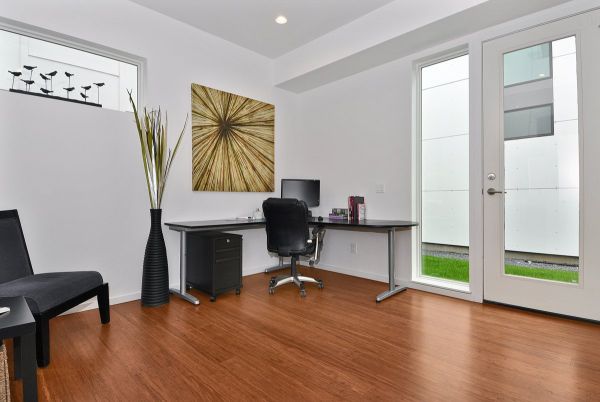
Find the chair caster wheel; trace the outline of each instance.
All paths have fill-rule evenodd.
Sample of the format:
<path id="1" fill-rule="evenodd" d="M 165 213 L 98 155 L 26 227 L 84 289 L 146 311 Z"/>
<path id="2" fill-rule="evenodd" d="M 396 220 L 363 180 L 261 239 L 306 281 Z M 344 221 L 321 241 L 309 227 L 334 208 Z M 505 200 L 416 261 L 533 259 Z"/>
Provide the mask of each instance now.
<path id="1" fill-rule="evenodd" d="M 242 290 L 238 288 L 238 289 L 235 290 L 235 294 L 238 295 L 240 295 L 241 291 Z"/>
<path id="2" fill-rule="evenodd" d="M 210 302 L 215 302 L 216 301 L 216 297 L 212 296 L 210 298 Z"/>
<path id="3" fill-rule="evenodd" d="M 273 288 L 269 288 L 268 290 L 270 295 L 274 294 L 275 290 Z"/>
<path id="4" fill-rule="evenodd" d="M 321 280 L 318 284 L 318 288 L 321 289 L 325 288 L 324 287 L 324 284 Z"/>
<path id="5" fill-rule="evenodd" d="M 302 297 L 306 297 L 306 291 L 305 289 L 301 289 L 300 292 L 300 296 Z"/>

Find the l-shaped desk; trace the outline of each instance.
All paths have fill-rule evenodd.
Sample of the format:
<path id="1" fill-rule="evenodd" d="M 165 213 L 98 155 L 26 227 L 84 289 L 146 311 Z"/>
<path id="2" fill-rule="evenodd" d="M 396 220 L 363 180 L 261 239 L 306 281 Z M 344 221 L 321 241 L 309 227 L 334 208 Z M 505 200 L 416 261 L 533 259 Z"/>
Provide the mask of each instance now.
<path id="1" fill-rule="evenodd" d="M 377 296 L 375 301 L 379 302 L 406 289 L 395 284 L 395 231 L 400 230 L 408 230 L 419 225 L 418 222 L 393 220 L 369 220 L 357 221 L 337 220 L 324 218 L 320 221 L 316 218 L 310 218 L 309 226 L 321 226 L 332 229 L 383 232 L 387 232 L 388 248 L 388 263 L 389 289 Z M 187 232 L 210 231 L 236 231 L 264 227 L 265 219 L 228 219 L 224 220 L 196 221 L 164 223 L 169 229 L 180 233 L 180 289 L 169 289 L 172 293 L 194 304 L 199 304 L 199 300 L 187 292 L 186 274 L 187 270 L 186 264 Z"/>

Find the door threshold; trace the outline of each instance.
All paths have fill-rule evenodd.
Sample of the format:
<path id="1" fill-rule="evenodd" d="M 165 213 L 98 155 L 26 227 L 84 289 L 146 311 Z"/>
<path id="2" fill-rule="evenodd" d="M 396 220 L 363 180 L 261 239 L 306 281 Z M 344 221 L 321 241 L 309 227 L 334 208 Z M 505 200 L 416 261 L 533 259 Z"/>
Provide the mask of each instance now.
<path id="1" fill-rule="evenodd" d="M 539 313 L 545 315 L 572 320 L 590 323 L 599 325 L 600 321 L 586 318 L 557 313 L 537 309 L 529 308 L 521 306 L 498 302 L 488 300 L 484 299 L 483 303 L 513 308 L 528 312 Z"/>

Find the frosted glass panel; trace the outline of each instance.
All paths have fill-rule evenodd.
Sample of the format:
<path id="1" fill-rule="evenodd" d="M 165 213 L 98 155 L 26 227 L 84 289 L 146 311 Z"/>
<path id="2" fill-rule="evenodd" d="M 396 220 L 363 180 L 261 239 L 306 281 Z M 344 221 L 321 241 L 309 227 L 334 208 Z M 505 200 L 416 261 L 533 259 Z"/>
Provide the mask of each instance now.
<path id="1" fill-rule="evenodd" d="M 469 57 L 466 55 L 421 68 L 421 77 L 421 238 L 422 242 L 421 275 L 460 282 L 469 282 Z"/>
<path id="2" fill-rule="evenodd" d="M 422 76 L 421 85 L 422 89 L 426 89 L 454 82 L 468 79 L 469 76 L 468 57 L 458 57 L 444 62 L 435 64 L 427 67 L 422 70 Z"/>
<path id="3" fill-rule="evenodd" d="M 553 118 L 552 105 L 545 105 L 543 106 L 505 112 L 504 117 L 504 126 L 505 140 L 519 139 L 549 135 L 553 135 Z"/>
<path id="4" fill-rule="evenodd" d="M 422 95 L 422 114 L 425 116 L 436 116 L 436 118 L 427 119 L 422 121 L 422 138 L 427 139 L 440 138 L 450 136 L 467 134 L 469 123 L 468 115 L 469 99 L 469 81 L 466 79 L 459 81 L 453 82 L 423 90 Z"/>
<path id="5" fill-rule="evenodd" d="M 504 54 L 504 85 L 506 86 L 551 77 L 551 56 L 550 43 L 545 43 Z"/>

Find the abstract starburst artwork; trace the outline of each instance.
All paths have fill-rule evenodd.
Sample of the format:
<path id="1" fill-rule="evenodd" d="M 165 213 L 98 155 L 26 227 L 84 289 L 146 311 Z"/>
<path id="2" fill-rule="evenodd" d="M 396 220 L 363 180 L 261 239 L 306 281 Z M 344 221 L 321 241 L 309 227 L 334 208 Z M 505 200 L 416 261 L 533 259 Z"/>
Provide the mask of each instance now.
<path id="1" fill-rule="evenodd" d="M 274 192 L 274 105 L 196 84 L 192 84 L 191 90 L 192 104 L 192 178 L 194 191 L 261 192 Z"/>

